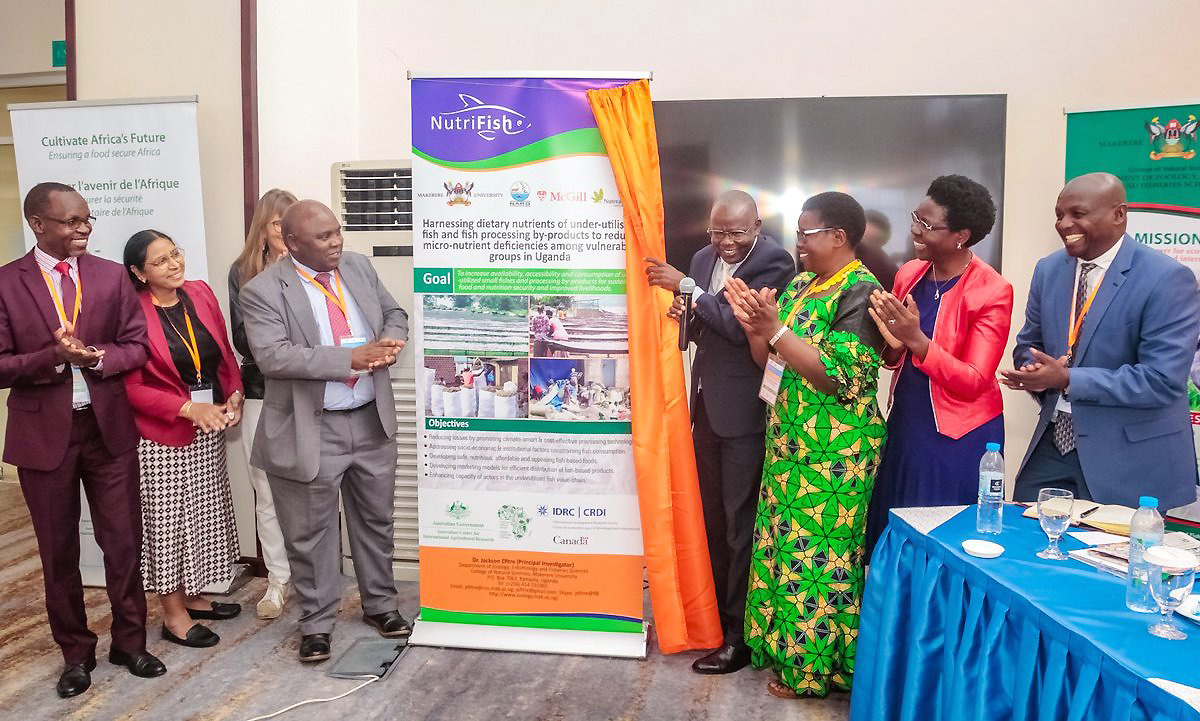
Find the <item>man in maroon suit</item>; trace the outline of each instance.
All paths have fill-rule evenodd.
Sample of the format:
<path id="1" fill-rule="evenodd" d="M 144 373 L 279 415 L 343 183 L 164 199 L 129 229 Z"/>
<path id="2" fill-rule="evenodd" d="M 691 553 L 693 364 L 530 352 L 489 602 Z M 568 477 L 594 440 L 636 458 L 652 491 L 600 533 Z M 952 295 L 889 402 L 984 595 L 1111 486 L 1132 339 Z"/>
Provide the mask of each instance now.
<path id="1" fill-rule="evenodd" d="M 85 200 L 68 185 L 44 182 L 31 189 L 24 200 L 24 215 L 37 241 L 33 251 L 0 268 L 0 387 L 11 388 L 3 461 L 17 466 L 21 487 L 31 514 L 43 567 L 47 611 L 53 637 L 62 650 L 66 664 L 56 688 L 61 697 L 75 696 L 89 688 L 98 637 L 87 627 L 79 562 L 80 482 L 88 498 L 96 538 L 104 554 L 107 590 L 112 609 L 112 639 L 109 660 L 144 678 L 161 675 L 167 669 L 145 649 L 146 604 L 140 571 L 141 519 L 137 449 L 139 439 L 121 375 L 145 363 L 148 351 L 145 321 L 124 267 L 85 253 L 94 221 Z"/>

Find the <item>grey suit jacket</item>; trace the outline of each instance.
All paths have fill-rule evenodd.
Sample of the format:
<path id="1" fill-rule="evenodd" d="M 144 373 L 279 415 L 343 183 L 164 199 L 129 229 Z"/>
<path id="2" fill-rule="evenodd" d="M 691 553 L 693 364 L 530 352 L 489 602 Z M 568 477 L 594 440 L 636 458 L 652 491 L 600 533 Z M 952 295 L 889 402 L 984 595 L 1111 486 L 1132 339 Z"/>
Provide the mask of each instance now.
<path id="1" fill-rule="evenodd" d="M 303 482 L 313 481 L 319 471 L 320 429 L 326 383 L 351 377 L 351 349 L 320 345 L 319 330 L 303 283 L 292 262 L 285 259 L 270 266 L 241 289 L 241 300 L 247 339 L 265 380 L 264 402 L 251 454 L 251 464 L 271 474 Z M 374 338 L 408 339 L 408 316 L 384 287 L 367 257 L 346 250 L 341 257 L 339 269 L 346 289 L 360 308 Z M 394 436 L 396 425 L 394 399 L 387 368 L 374 370 L 376 405 L 383 430 L 389 438 Z"/>

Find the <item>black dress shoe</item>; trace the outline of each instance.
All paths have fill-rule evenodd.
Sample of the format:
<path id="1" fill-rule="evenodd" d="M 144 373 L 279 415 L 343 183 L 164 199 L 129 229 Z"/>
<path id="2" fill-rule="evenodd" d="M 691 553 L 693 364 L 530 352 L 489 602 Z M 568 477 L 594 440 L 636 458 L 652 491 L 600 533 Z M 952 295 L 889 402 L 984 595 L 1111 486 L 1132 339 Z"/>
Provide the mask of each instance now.
<path id="1" fill-rule="evenodd" d="M 226 603 L 212 602 L 212 606 L 211 610 L 206 610 L 188 609 L 188 613 L 191 619 L 196 620 L 223 620 L 233 618 L 239 615 L 242 610 L 240 604 L 234 603 Z"/>
<path id="2" fill-rule="evenodd" d="M 60 697 L 67 698 L 79 695 L 88 689 L 91 684 L 90 671 L 95 669 L 95 660 L 81 664 L 68 664 L 64 669 L 56 685 L 56 691 Z"/>
<path id="3" fill-rule="evenodd" d="M 744 644 L 725 644 L 709 654 L 694 661 L 692 665 L 692 670 L 697 673 L 706 674 L 726 674 L 736 672 L 750 663 L 750 648 Z"/>
<path id="4" fill-rule="evenodd" d="M 162 638 L 169 641 L 183 646 L 199 648 L 210 647 L 217 644 L 220 639 L 218 635 L 206 627 L 200 624 L 194 624 L 183 639 L 178 637 L 163 624 L 161 634 Z"/>
<path id="5" fill-rule="evenodd" d="M 382 636 L 389 638 L 406 637 L 412 633 L 412 627 L 398 611 L 391 611 L 379 614 L 363 614 L 364 621 L 376 628 Z"/>
<path id="6" fill-rule="evenodd" d="M 299 660 L 304 663 L 324 661 L 330 658 L 331 653 L 330 646 L 331 634 L 327 633 L 302 635 L 299 650 Z"/>
<path id="7" fill-rule="evenodd" d="M 131 674 L 144 678 L 151 678 L 163 675 L 166 671 L 165 665 L 156 657 L 144 650 L 136 653 L 130 653 L 113 648 L 108 655 L 111 664 L 125 666 Z"/>

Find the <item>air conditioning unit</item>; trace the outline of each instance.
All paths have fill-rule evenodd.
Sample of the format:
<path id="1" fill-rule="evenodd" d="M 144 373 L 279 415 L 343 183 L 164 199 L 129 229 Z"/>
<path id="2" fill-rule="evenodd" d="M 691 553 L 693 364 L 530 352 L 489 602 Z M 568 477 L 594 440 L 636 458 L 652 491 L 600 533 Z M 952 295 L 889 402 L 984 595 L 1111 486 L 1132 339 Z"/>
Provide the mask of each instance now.
<path id="1" fill-rule="evenodd" d="M 413 286 L 412 183 L 410 160 L 334 162 L 331 170 L 332 208 L 342 224 L 344 241 L 347 249 L 370 257 L 381 279 L 398 303 L 412 315 L 414 300 Z M 417 395 L 413 358 L 407 348 L 390 370 L 397 415 L 396 443 L 398 449 L 394 506 L 395 527 L 394 574 L 398 580 L 418 580 L 417 475 L 418 462 Z M 353 574 L 348 541 L 343 524 L 343 572 Z"/>

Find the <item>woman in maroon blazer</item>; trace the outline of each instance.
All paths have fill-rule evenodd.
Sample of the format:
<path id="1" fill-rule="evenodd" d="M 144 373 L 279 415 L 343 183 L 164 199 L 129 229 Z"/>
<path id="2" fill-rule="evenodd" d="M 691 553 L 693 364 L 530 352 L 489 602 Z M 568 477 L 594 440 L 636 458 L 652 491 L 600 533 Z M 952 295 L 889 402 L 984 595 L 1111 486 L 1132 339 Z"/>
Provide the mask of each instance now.
<path id="1" fill-rule="evenodd" d="M 202 589 L 214 583 L 229 583 L 237 555 L 233 510 L 226 464 L 225 429 L 240 422 L 243 396 L 239 369 L 226 334 L 224 319 L 211 288 L 202 281 L 185 281 L 183 253 L 166 234 L 147 229 L 128 239 L 123 260 L 137 288 L 141 308 L 146 318 L 150 351 L 147 365 L 126 375 L 126 385 L 138 429 L 143 437 L 139 447 L 143 517 L 142 571 L 145 589 L 159 594 L 164 612 L 162 638 L 185 646 L 202 647 L 215 645 L 220 637 L 194 620 L 232 618 L 240 612 L 240 605 L 210 602 L 199 595 Z"/>
<path id="2" fill-rule="evenodd" d="M 888 422 L 888 436 L 868 514 L 867 547 L 868 558 L 894 507 L 974 504 L 977 494 L 978 464 L 988 442 L 1003 443 L 1003 406 L 996 372 L 1008 340 L 1013 302 L 1013 286 L 969 249 L 990 233 L 997 212 L 989 192 L 983 185 L 960 175 L 935 178 L 911 218 L 912 239 L 917 258 L 899 269 L 892 293 L 875 292 L 871 314 L 886 342 L 884 363 L 894 370 Z"/>

